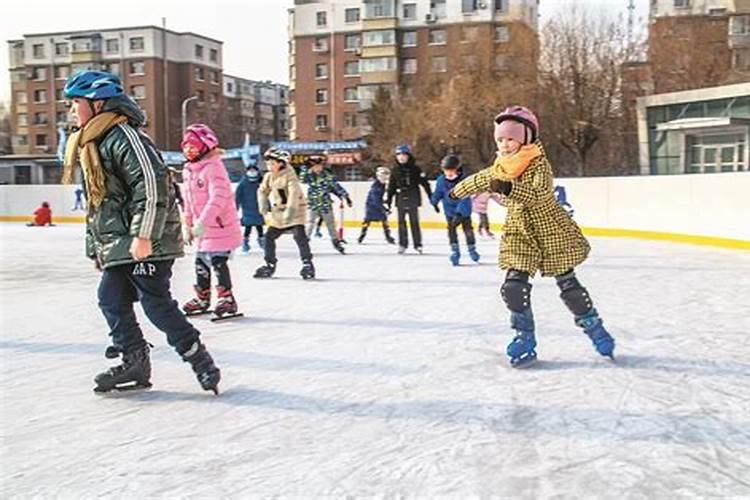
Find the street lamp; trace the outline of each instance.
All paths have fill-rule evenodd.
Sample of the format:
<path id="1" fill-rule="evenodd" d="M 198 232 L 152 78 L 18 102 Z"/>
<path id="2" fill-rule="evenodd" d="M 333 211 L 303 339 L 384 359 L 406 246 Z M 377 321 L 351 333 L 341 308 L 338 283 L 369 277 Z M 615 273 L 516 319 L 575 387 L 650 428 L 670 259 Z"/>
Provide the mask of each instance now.
<path id="1" fill-rule="evenodd" d="M 184 133 L 187 126 L 187 106 L 190 101 L 196 100 L 199 98 L 196 96 L 192 96 L 183 100 L 181 106 L 182 112 L 181 117 L 182 115 L 182 127 L 181 134 Z"/>

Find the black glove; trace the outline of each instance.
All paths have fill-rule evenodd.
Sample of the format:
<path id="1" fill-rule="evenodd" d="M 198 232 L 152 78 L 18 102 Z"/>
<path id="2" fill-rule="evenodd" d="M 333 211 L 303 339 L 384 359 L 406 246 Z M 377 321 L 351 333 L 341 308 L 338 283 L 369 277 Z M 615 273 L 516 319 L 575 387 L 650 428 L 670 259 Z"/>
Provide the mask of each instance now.
<path id="1" fill-rule="evenodd" d="M 436 204 L 434 204 L 433 207 L 437 213 L 440 213 L 440 210 L 438 205 Z"/>
<path id="2" fill-rule="evenodd" d="M 345 200 L 349 208 L 351 208 L 353 207 L 353 203 L 352 199 L 348 196 L 345 199 Z"/>
<path id="3" fill-rule="evenodd" d="M 491 192 L 499 193 L 507 196 L 511 193 L 512 187 L 512 183 L 509 181 L 505 181 L 494 179 L 491 182 L 489 187 Z"/>

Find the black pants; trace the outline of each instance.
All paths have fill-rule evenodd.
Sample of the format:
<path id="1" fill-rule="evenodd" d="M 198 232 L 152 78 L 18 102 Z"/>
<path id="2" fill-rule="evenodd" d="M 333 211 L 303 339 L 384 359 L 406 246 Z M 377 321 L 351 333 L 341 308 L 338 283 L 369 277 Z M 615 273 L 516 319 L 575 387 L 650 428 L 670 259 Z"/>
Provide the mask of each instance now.
<path id="1" fill-rule="evenodd" d="M 201 290 L 206 290 L 210 288 L 211 282 L 211 270 L 213 267 L 217 280 L 217 285 L 228 290 L 232 290 L 232 284 L 231 277 L 228 265 L 228 255 L 215 255 L 211 257 L 209 263 L 207 257 L 199 253 L 196 257 L 195 261 L 196 279 L 196 285 Z"/>
<path id="2" fill-rule="evenodd" d="M 422 248 L 421 231 L 419 221 L 418 206 L 405 205 L 403 206 L 397 206 L 398 222 L 398 232 L 399 246 L 404 247 L 408 247 L 408 236 L 406 224 L 406 219 L 408 215 L 413 241 L 414 248 Z"/>
<path id="3" fill-rule="evenodd" d="M 262 224 L 260 225 L 248 225 L 244 226 L 244 239 L 248 239 L 251 233 L 253 226 L 256 230 L 257 236 L 258 238 L 262 238 L 264 234 L 264 228 Z"/>
<path id="4" fill-rule="evenodd" d="M 153 325 L 166 334 L 168 343 L 181 355 L 188 351 L 193 344 L 198 340 L 200 333 L 188 322 L 170 293 L 173 259 L 162 261 L 134 263 L 111 267 L 103 270 L 98 288 L 98 300 L 99 306 L 109 326 L 112 343 L 124 352 L 142 347 L 146 343 L 133 308 L 133 302 L 140 301 L 144 312 Z"/>
<path id="5" fill-rule="evenodd" d="M 381 222 L 386 239 L 389 240 L 391 239 L 390 229 L 387 218 L 382 220 L 370 220 L 366 219 L 362 222 L 360 238 L 360 241 L 364 239 L 366 235 L 370 225 L 373 222 Z"/>
<path id="6" fill-rule="evenodd" d="M 283 234 L 288 233 L 292 233 L 294 239 L 298 247 L 300 256 L 303 263 L 308 263 L 312 261 L 312 255 L 309 244 L 304 225 L 300 224 L 284 228 L 269 227 L 267 231 L 264 249 L 265 253 L 264 257 L 266 262 L 270 264 L 276 264 L 277 260 L 276 255 L 276 245 L 275 241 Z"/>
<path id="7" fill-rule="evenodd" d="M 487 213 L 479 213 L 479 224 L 478 229 L 481 235 L 482 230 L 489 234 L 491 234 L 489 221 Z"/>
<path id="8" fill-rule="evenodd" d="M 471 218 L 467 217 L 455 218 L 448 219 L 448 235 L 450 244 L 458 244 L 457 228 L 461 226 L 464 233 L 467 245 L 472 246 L 476 244 Z"/>

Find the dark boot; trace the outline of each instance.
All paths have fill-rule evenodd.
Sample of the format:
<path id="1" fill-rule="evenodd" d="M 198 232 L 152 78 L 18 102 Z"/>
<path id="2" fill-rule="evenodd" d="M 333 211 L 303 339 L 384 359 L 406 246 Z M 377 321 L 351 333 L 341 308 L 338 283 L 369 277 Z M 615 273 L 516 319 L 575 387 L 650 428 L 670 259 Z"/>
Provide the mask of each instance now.
<path id="1" fill-rule="evenodd" d="M 200 384 L 203 389 L 212 391 L 218 395 L 218 384 L 221 378 L 220 371 L 215 365 L 211 356 L 200 341 L 196 341 L 186 353 L 182 354 L 182 359 L 190 364 Z"/>
<path id="2" fill-rule="evenodd" d="M 144 344 L 142 347 L 138 347 L 122 354 L 122 363 L 116 366 L 110 368 L 104 372 L 97 375 L 94 380 L 97 385 L 94 389 L 95 392 L 108 392 L 114 389 L 121 390 L 129 390 L 147 388 L 151 387 L 150 379 L 151 371 L 150 358 L 149 353 L 150 349 L 148 344 Z M 108 348 L 106 355 L 109 358 L 119 357 L 120 351 L 117 349 Z"/>

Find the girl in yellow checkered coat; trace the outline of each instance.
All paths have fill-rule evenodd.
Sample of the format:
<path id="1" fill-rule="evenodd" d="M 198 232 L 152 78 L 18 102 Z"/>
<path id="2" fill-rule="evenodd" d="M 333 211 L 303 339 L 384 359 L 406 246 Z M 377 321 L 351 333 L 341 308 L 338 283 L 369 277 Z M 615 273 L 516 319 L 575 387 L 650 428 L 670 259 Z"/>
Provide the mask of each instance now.
<path id="1" fill-rule="evenodd" d="M 450 193 L 451 198 L 460 199 L 481 192 L 498 192 L 506 197 L 507 214 L 502 237 L 499 264 L 507 273 L 500 293 L 511 313 L 510 325 L 517 333 L 506 349 L 513 367 L 527 366 L 536 359 L 536 345 L 534 320 L 530 300 L 531 285 L 528 280 L 538 272 L 543 276 L 554 276 L 561 291 L 560 297 L 574 315 L 576 324 L 589 336 L 599 354 L 612 358 L 615 345 L 614 339 L 605 329 L 589 294 L 576 277 L 574 268 L 587 258 L 590 246 L 576 224 L 554 198 L 552 169 L 538 136 L 539 130 L 537 117 L 528 108 L 512 105 L 495 118 L 495 138 L 498 149 L 497 157 L 493 165 L 463 180 Z"/>

